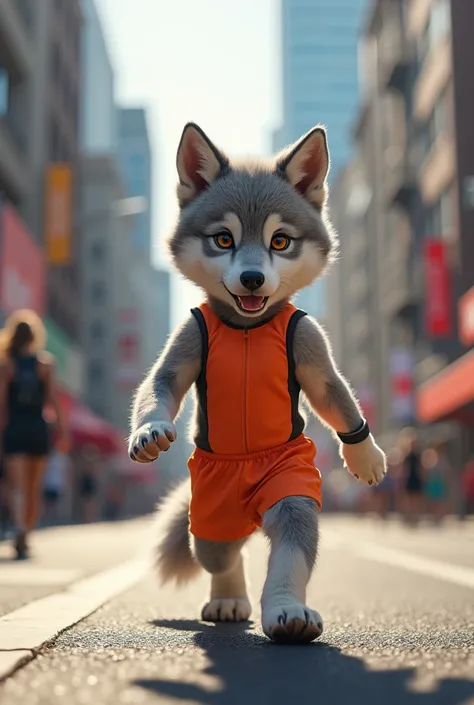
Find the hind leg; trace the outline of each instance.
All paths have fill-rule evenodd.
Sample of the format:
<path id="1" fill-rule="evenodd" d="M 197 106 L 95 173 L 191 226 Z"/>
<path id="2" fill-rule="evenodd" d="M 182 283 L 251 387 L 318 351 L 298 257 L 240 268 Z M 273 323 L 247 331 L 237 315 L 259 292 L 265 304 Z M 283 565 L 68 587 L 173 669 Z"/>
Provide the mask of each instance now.
<path id="1" fill-rule="evenodd" d="M 204 569 L 211 574 L 211 589 L 209 601 L 205 604 L 202 610 L 202 620 L 207 621 L 223 621 L 232 622 L 245 621 L 250 617 L 251 607 L 247 593 L 242 550 L 245 540 L 229 542 L 215 542 L 194 538 L 194 545 L 195 556 Z"/>
<path id="2" fill-rule="evenodd" d="M 270 541 L 271 545 L 267 576 L 261 599 L 263 630 L 268 637 L 277 642 L 296 643 L 308 643 L 318 638 L 324 629 L 320 614 L 306 607 L 306 588 L 316 561 L 318 538 L 318 528 L 317 505 L 313 500 L 303 497 L 288 497 L 279 502 L 266 512 L 263 517 L 263 529 Z"/>

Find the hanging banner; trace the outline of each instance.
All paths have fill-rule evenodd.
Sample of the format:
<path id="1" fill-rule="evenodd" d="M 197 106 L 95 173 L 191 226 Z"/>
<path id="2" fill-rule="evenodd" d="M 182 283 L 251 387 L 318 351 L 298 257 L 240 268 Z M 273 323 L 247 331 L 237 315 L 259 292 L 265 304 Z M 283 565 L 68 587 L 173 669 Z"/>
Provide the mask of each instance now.
<path id="1" fill-rule="evenodd" d="M 67 164 L 57 163 L 48 164 L 46 171 L 45 207 L 45 238 L 48 262 L 52 265 L 70 265 L 72 254 L 72 210 L 73 198 L 72 189 L 73 183 L 71 167 Z"/>
<path id="2" fill-rule="evenodd" d="M 424 244 L 425 280 L 425 326 L 426 334 L 432 338 L 449 338 L 452 334 L 451 297 L 450 275 L 445 242 L 440 239 L 427 239 Z"/>
<path id="3" fill-rule="evenodd" d="M 392 349 L 390 353 L 390 372 L 392 418 L 401 423 L 411 422 L 415 414 L 414 397 L 415 367 L 415 358 L 413 349 L 406 347 L 398 347 Z"/>
<path id="4" fill-rule="evenodd" d="M 27 308 L 31 309 L 41 316 L 44 312 L 45 304 L 46 269 L 43 253 L 15 209 L 10 203 L 5 202 L 0 205 L 0 307 L 6 316 L 18 309 Z"/>

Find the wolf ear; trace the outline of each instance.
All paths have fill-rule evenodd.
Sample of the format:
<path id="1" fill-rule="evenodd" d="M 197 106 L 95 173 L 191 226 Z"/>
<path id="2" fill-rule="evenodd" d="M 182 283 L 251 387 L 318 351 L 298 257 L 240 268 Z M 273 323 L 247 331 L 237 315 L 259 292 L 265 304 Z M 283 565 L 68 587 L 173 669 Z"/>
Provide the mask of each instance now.
<path id="1" fill-rule="evenodd" d="M 322 209 L 326 200 L 327 194 L 326 180 L 330 166 L 330 162 L 326 132 L 323 127 L 317 126 L 311 130 L 296 143 L 286 152 L 278 158 L 276 170 L 279 175 L 284 177 L 292 186 L 314 206 L 318 209 Z"/>
<path id="2" fill-rule="evenodd" d="M 229 167 L 228 159 L 216 148 L 201 129 L 195 123 L 187 123 L 183 131 L 177 153 L 177 169 L 179 177 L 178 194 L 178 199 L 181 207 L 190 202 L 204 190 L 225 170 Z"/>

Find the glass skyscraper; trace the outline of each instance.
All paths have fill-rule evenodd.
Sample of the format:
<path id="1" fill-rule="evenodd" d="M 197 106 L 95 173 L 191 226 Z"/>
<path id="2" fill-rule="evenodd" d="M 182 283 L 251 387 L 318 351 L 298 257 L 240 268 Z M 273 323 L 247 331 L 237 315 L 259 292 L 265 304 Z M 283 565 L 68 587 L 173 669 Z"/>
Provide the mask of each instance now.
<path id="1" fill-rule="evenodd" d="M 282 125 L 274 134 L 273 145 L 275 151 L 291 143 L 315 125 L 321 123 L 327 127 L 331 159 L 330 182 L 335 179 L 350 157 L 352 149 L 351 132 L 356 114 L 359 97 L 358 62 L 358 40 L 368 0 L 281 0 L 282 100 Z M 317 317 L 324 317 L 325 309 L 323 280 L 299 295 L 298 304 Z"/>
<path id="2" fill-rule="evenodd" d="M 119 110 L 118 117 L 118 158 L 125 184 L 126 196 L 131 197 L 141 196 L 147 198 L 147 209 L 134 217 L 132 233 L 132 243 L 136 252 L 150 258 L 151 246 L 151 214 L 152 200 L 151 196 L 152 184 L 151 161 L 151 150 L 145 109 L 139 108 L 124 108 Z"/>

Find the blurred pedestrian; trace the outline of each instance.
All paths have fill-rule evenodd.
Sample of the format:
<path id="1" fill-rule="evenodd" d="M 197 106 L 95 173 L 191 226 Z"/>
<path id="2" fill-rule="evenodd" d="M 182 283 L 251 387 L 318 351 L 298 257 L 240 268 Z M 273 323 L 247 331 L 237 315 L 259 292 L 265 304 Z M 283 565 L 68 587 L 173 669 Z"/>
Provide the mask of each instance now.
<path id="1" fill-rule="evenodd" d="M 4 539 L 7 537 L 10 526 L 10 516 L 8 498 L 8 485 L 6 480 L 5 465 L 2 457 L 0 455 L 0 540 Z"/>
<path id="2" fill-rule="evenodd" d="M 434 446 L 426 449 L 422 455 L 422 464 L 425 474 L 425 483 L 424 487 L 426 502 L 426 507 L 433 521 L 438 524 L 448 512 L 448 478 L 449 470 L 447 461 L 445 455 L 441 446 Z"/>
<path id="3" fill-rule="evenodd" d="M 423 511 L 424 489 L 424 483 L 423 470 L 421 462 L 421 450 L 417 434 L 414 429 L 407 429 L 400 434 L 400 442 L 403 455 L 402 468 L 402 490 L 403 494 L 402 507 L 402 511 L 406 522 L 415 525 L 419 520 Z"/>
<path id="4" fill-rule="evenodd" d="M 81 501 L 81 518 L 84 523 L 90 523 L 98 519 L 98 493 L 99 489 L 98 478 L 98 468 L 100 461 L 100 454 L 95 445 L 87 445 L 83 450 L 79 462 L 79 494 Z"/>
<path id="5" fill-rule="evenodd" d="M 462 480 L 462 486 L 464 505 L 464 515 L 474 515 L 474 453 L 463 468 L 461 482 Z"/>
<path id="6" fill-rule="evenodd" d="M 42 320 L 31 310 L 19 310 L 9 317 L 0 337 L 1 362 L 0 367 L 0 416 L 3 429 L 3 454 L 8 487 L 9 504 L 15 533 L 14 539 L 17 558 L 22 559 L 28 557 L 28 535 L 35 526 L 41 500 L 42 480 L 50 447 L 48 426 L 44 416 L 45 407 L 50 403 L 56 414 L 57 434 L 64 436 L 61 411 L 57 396 L 54 366 L 54 360 L 44 349 L 46 336 Z"/>
<path id="7" fill-rule="evenodd" d="M 58 523 L 58 506 L 64 495 L 67 483 L 69 467 L 69 458 L 67 454 L 67 444 L 60 440 L 55 445 L 47 464 L 43 485 L 44 517 L 44 524 L 53 525 Z"/>
<path id="8" fill-rule="evenodd" d="M 382 519 L 387 519 L 392 511 L 396 508 L 396 493 L 398 480 L 398 476 L 401 463 L 401 454 L 399 448 L 395 447 L 390 449 L 387 455 L 387 474 L 381 483 L 373 491 L 373 508 Z"/>

